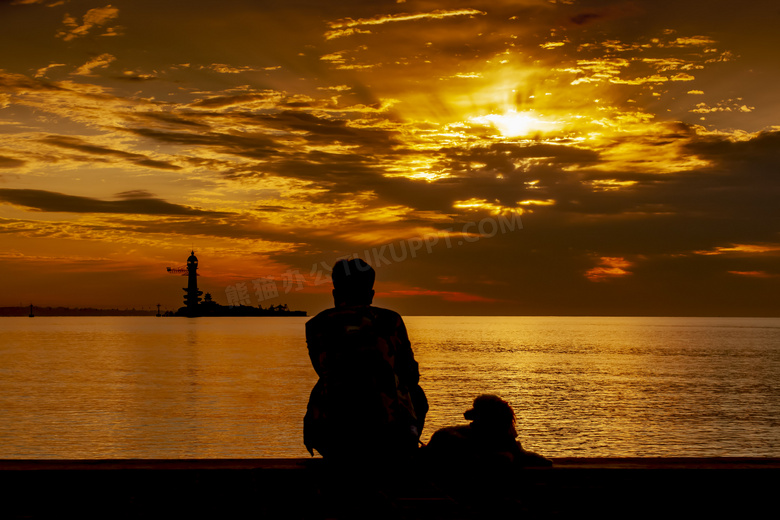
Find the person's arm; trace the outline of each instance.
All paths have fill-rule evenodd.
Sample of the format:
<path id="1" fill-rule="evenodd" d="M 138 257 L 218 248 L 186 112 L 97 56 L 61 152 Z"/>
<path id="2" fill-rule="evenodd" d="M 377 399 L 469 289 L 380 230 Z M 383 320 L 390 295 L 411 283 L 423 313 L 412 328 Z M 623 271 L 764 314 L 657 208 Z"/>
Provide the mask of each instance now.
<path id="1" fill-rule="evenodd" d="M 415 359 L 411 345 L 404 322 L 399 314 L 395 325 L 397 342 L 396 347 L 396 370 L 402 383 L 411 388 L 419 384 L 419 365 Z"/>
<path id="2" fill-rule="evenodd" d="M 306 323 L 306 340 L 310 359 L 313 367 L 318 376 L 322 376 L 322 356 L 324 349 L 322 335 L 318 322 L 311 320 Z"/>
<path id="3" fill-rule="evenodd" d="M 416 426 L 418 431 L 418 435 L 421 435 L 425 424 L 425 420 L 429 407 L 426 395 L 419 384 L 420 375 L 419 372 L 419 365 L 415 359 L 409 338 L 402 318 L 398 314 L 396 326 L 396 331 L 398 342 L 398 349 L 396 353 L 396 369 L 400 382 L 406 386 L 409 392 L 414 410 L 417 420 Z"/>

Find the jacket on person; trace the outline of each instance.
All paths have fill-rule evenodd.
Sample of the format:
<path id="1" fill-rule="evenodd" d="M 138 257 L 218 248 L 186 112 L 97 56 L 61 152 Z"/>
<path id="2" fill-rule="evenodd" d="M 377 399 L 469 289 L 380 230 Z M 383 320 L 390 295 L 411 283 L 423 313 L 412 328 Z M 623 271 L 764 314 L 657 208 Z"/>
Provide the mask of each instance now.
<path id="1" fill-rule="evenodd" d="M 412 452 L 417 447 L 428 407 L 425 395 L 419 384 L 419 372 L 401 315 L 392 311 L 368 305 L 343 305 L 322 312 L 306 323 L 306 336 L 310 359 L 319 379 L 311 393 L 304 422 L 304 443 L 311 454 L 315 449 L 324 456 L 346 456 L 363 453 L 366 448 L 387 454 Z"/>

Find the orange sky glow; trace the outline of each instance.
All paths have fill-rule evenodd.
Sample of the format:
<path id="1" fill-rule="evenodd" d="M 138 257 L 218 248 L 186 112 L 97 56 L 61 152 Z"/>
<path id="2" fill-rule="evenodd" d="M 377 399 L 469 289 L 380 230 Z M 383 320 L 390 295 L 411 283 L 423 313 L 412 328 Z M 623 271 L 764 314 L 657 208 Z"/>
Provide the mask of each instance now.
<path id="1" fill-rule="evenodd" d="M 0 0 L 0 205 L 2 306 L 26 305 L 113 308 L 179 308 L 186 280 L 165 271 L 184 264 L 193 247 L 200 261 L 200 288 L 225 305 L 240 287 L 244 304 L 281 304 L 315 313 L 330 305 L 329 268 L 337 258 L 358 254 L 377 268 L 377 302 L 407 314 L 780 315 L 780 97 L 780 40 L 775 27 L 780 8 L 775 1 L 676 0 L 452 0 L 193 2 L 57 0 Z"/>

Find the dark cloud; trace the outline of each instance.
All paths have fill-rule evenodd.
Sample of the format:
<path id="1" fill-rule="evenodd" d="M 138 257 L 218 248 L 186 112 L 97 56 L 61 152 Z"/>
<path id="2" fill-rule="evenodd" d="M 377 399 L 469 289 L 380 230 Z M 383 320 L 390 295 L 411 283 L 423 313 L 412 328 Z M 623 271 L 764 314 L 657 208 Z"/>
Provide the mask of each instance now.
<path id="1" fill-rule="evenodd" d="M 120 81 L 133 82 L 145 82 L 158 80 L 159 78 L 155 76 L 149 75 L 123 75 L 119 76 L 114 76 L 113 78 Z"/>
<path id="2" fill-rule="evenodd" d="M 285 110 L 277 113 L 256 115 L 250 112 L 212 113 L 201 112 L 189 115 L 202 121 L 210 119 L 217 121 L 210 127 L 227 126 L 241 126 L 248 129 L 243 132 L 200 131 L 195 132 L 143 127 L 121 129 L 133 134 L 158 142 L 193 147 L 198 147 L 251 160 L 263 160 L 262 172 L 256 168 L 229 169 L 231 178 L 260 175 L 264 172 L 338 186 L 340 177 L 354 178 L 355 173 L 363 173 L 372 177 L 381 175 L 383 169 L 375 164 L 378 156 L 406 154 L 396 132 L 378 128 L 357 128 L 350 126 L 348 120 L 315 115 L 301 111 Z M 317 147 L 349 146 L 352 153 L 333 153 L 316 150 Z M 304 155 L 294 143 L 305 143 L 316 149 Z M 138 164 L 170 169 L 176 168 L 169 165 L 153 165 L 147 160 Z M 206 123 L 200 123 L 200 127 L 207 127 Z"/>
<path id="3" fill-rule="evenodd" d="M 58 85 L 45 81 L 33 79 L 21 74 L 9 73 L 0 70 L 0 90 L 7 92 L 24 91 L 40 91 L 65 92 L 69 90 Z"/>
<path id="4" fill-rule="evenodd" d="M 0 156 L 0 168 L 15 168 L 23 166 L 26 162 L 22 160 L 4 156 Z"/>
<path id="5" fill-rule="evenodd" d="M 126 197 L 127 191 L 123 200 L 113 201 L 107 201 L 86 197 L 69 195 L 44 190 L 26 189 L 0 189 L 0 200 L 16 205 L 23 206 L 38 211 L 49 212 L 94 213 L 141 214 L 152 215 L 200 215 L 225 216 L 229 214 L 222 212 L 206 211 L 182 205 L 173 204 L 158 198 L 135 196 Z"/>
<path id="6" fill-rule="evenodd" d="M 248 215 L 238 214 L 220 214 L 203 212 L 203 214 L 191 216 L 170 215 L 161 217 L 165 220 L 151 222 L 147 221 L 128 220 L 118 215 L 112 223 L 112 227 L 130 233 L 141 233 L 160 236 L 171 235 L 209 237 L 223 239 L 250 240 L 259 240 L 281 244 L 280 249 L 300 252 L 321 247 L 332 247 L 337 242 L 320 237 L 316 231 L 302 227 L 285 228 Z"/>
<path id="7" fill-rule="evenodd" d="M 128 116 L 137 120 L 150 120 L 158 123 L 162 123 L 175 126 L 192 127 L 199 129 L 208 128 L 209 124 L 197 120 L 201 115 L 200 113 L 196 114 L 175 114 L 163 112 L 136 112 Z M 188 115 L 195 117 L 187 117 Z"/>
<path id="8" fill-rule="evenodd" d="M 251 134 L 228 134 L 216 132 L 191 133 L 170 131 L 146 128 L 130 128 L 125 130 L 133 134 L 146 138 L 165 143 L 189 146 L 203 146 L 219 152 L 254 159 L 264 159 L 279 154 L 279 148 L 285 147 L 270 137 L 261 133 Z"/>
<path id="9" fill-rule="evenodd" d="M 164 161 L 160 161 L 148 159 L 143 159 L 141 160 L 135 161 L 135 164 L 151 168 L 165 170 L 181 170 L 182 168 L 178 166 Z"/>
<path id="10" fill-rule="evenodd" d="M 302 138 L 313 144 L 339 144 L 363 147 L 372 152 L 386 152 L 390 148 L 401 144 L 396 138 L 396 132 L 378 128 L 359 128 L 350 126 L 348 120 L 324 117 L 301 111 L 292 111 L 288 110 L 272 115 L 264 115 L 257 119 L 264 127 L 298 133 L 305 132 Z"/>
<path id="11" fill-rule="evenodd" d="M 287 208 L 283 206 L 265 205 L 259 205 L 254 208 L 255 210 L 267 212 L 281 212 L 289 208 Z"/>
<path id="12" fill-rule="evenodd" d="M 131 190 L 118 193 L 114 195 L 115 198 L 128 199 L 145 199 L 154 198 L 154 194 L 146 190 L 141 189 L 137 190 Z"/>
<path id="13" fill-rule="evenodd" d="M 582 25 L 593 21 L 602 18 L 600 14 L 588 12 L 580 13 L 570 18 L 573 23 L 577 25 Z"/>
<path id="14" fill-rule="evenodd" d="M 215 109 L 261 101 L 273 101 L 278 95 L 274 92 L 257 94 L 243 94 L 224 96 L 215 96 L 200 100 L 191 104 L 190 107 Z"/>
<path id="15" fill-rule="evenodd" d="M 542 200 L 560 198 L 569 190 L 587 190 L 581 184 L 579 175 L 564 171 L 562 167 L 578 164 L 590 164 L 598 161 L 598 153 L 567 146 L 537 144 L 523 145 L 505 143 L 491 145 L 454 148 L 450 147 L 439 150 L 438 167 L 451 175 L 429 182 L 400 177 L 362 178 L 363 183 L 372 182 L 371 186 L 364 184 L 364 189 L 373 189 L 380 199 L 388 203 L 401 204 L 418 210 L 435 211 L 451 214 L 455 212 L 453 203 L 475 198 L 513 208 L 526 199 Z M 517 163 L 524 159 L 534 159 L 528 164 Z"/>
<path id="16" fill-rule="evenodd" d="M 151 168 L 167 170 L 179 170 L 182 168 L 167 162 L 149 159 L 145 155 L 91 144 L 79 138 L 68 136 L 58 136 L 52 135 L 41 139 L 41 142 L 51 145 L 74 150 L 93 155 L 106 156 L 110 156 L 129 160 L 135 164 Z"/>
<path id="17" fill-rule="evenodd" d="M 76 150 L 84 153 L 98 155 L 105 155 L 128 159 L 135 159 L 144 157 L 142 154 L 132 153 L 91 144 L 79 138 L 66 136 L 49 135 L 40 141 L 54 146 Z"/>
<path id="18" fill-rule="evenodd" d="M 748 175 L 755 172 L 757 167 L 762 170 L 767 167 L 773 168 L 780 163 L 780 131 L 771 132 L 765 131 L 748 140 L 734 140 L 721 137 L 705 137 L 692 142 L 687 145 L 687 149 L 692 153 L 717 160 L 720 164 L 741 165 L 747 167 L 744 173 Z"/>
<path id="19" fill-rule="evenodd" d="M 318 151 L 314 151 L 304 154 L 297 154 L 274 161 L 266 165 L 268 171 L 284 177 L 290 177 L 310 181 L 315 186 L 326 187 L 331 191 L 339 193 L 364 191 L 379 183 L 383 183 L 383 171 L 371 157 L 355 154 L 336 154 Z"/>
<path id="20" fill-rule="evenodd" d="M 570 146 L 533 143 L 529 144 L 501 143 L 495 143 L 487 146 L 451 147 L 440 149 L 445 161 L 453 171 L 468 171 L 473 169 L 470 165 L 474 163 L 480 164 L 479 169 L 485 171 L 494 171 L 505 174 L 510 174 L 525 167 L 516 165 L 516 159 L 545 159 L 548 164 L 588 165 L 599 161 L 599 152 Z"/>

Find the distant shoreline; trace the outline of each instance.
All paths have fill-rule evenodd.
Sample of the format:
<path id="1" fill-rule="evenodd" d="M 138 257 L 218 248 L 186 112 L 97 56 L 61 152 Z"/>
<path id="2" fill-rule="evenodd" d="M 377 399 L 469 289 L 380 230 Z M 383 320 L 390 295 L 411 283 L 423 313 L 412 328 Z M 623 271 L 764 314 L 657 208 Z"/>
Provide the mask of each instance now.
<path id="1" fill-rule="evenodd" d="M 134 316 L 156 316 L 157 309 L 142 310 L 134 309 L 107 309 L 85 308 L 51 307 L 39 307 L 33 306 L 33 312 L 34 316 Z M 0 317 L 11 317 L 28 316 L 30 313 L 30 306 L 22 307 L 0 307 Z"/>
<path id="2" fill-rule="evenodd" d="M 157 316 L 157 309 L 108 309 L 86 308 L 52 307 L 39 307 L 33 306 L 33 317 L 75 317 L 79 316 L 94 317 L 104 316 L 109 317 L 133 317 L 137 316 L 152 317 Z M 305 311 L 288 311 L 264 309 L 242 306 L 233 307 L 213 306 L 213 308 L 202 308 L 203 313 L 196 316 L 201 317 L 223 317 L 306 316 Z M 0 307 L 0 317 L 28 317 L 30 313 L 30 306 L 21 307 Z M 164 311 L 161 315 L 165 317 L 186 317 L 182 314 L 176 315 L 171 311 Z"/>

